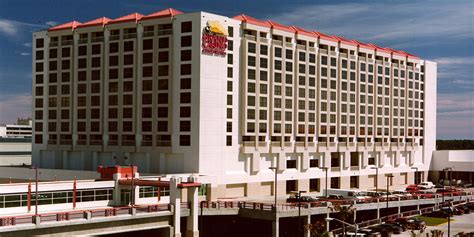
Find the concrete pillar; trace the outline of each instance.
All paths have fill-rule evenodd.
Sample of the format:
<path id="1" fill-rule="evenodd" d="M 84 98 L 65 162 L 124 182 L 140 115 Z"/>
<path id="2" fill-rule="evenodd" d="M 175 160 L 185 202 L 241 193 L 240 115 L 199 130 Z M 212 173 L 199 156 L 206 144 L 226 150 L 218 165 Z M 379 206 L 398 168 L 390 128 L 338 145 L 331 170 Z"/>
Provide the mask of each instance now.
<path id="1" fill-rule="evenodd" d="M 272 221 L 272 237 L 279 237 L 279 219 L 280 218 L 276 217 L 275 220 Z"/>
<path id="2" fill-rule="evenodd" d="M 286 168 L 286 157 L 284 152 L 280 152 L 277 154 L 279 154 L 277 159 L 277 163 L 278 171 L 284 171 Z"/>
<path id="3" fill-rule="evenodd" d="M 256 152 L 253 152 L 253 153 L 251 157 L 251 172 L 258 172 L 260 169 L 260 153 Z"/>
<path id="4" fill-rule="evenodd" d="M 309 169 L 309 152 L 307 150 L 303 152 L 301 158 L 301 165 L 302 163 L 301 167 L 304 172 L 305 170 Z"/>
<path id="5" fill-rule="evenodd" d="M 361 158 L 362 162 L 361 162 L 362 164 L 362 168 L 366 168 L 368 165 L 368 160 L 369 156 L 368 155 L 368 151 L 364 151 L 360 153 L 363 155 L 362 156 Z"/>
<path id="6" fill-rule="evenodd" d="M 298 191 L 302 191 L 309 192 L 309 179 L 299 179 L 297 185 L 297 189 Z"/>
<path id="7" fill-rule="evenodd" d="M 306 222 L 305 220 L 305 225 L 304 224 L 303 229 L 304 237 L 311 237 L 311 233 L 310 229 L 305 227 L 306 226 L 309 226 L 311 223 L 311 215 L 307 215 Z"/>
<path id="8" fill-rule="evenodd" d="M 380 199 L 377 198 L 377 219 L 380 219 L 380 206 L 379 205 Z"/>
<path id="9" fill-rule="evenodd" d="M 399 216 L 401 212 L 401 206 L 400 197 L 398 197 L 398 212 Z"/>
<path id="10" fill-rule="evenodd" d="M 187 194 L 188 198 L 188 202 L 190 202 L 190 214 L 187 218 L 187 222 L 186 237 L 197 237 L 199 236 L 198 225 L 198 210 L 199 212 L 198 203 L 198 188 L 196 187 L 190 187 L 192 188 L 188 188 L 188 192 Z"/>
<path id="11" fill-rule="evenodd" d="M 350 166 L 350 152 L 348 151 L 344 152 L 340 152 L 339 155 L 340 153 L 340 158 L 343 162 L 343 169 L 348 169 Z"/>
<path id="12" fill-rule="evenodd" d="M 331 164 L 331 152 L 326 151 L 325 153 L 324 151 L 324 164 L 323 162 L 324 167 L 330 168 Z"/>
<path id="13" fill-rule="evenodd" d="M 173 227 L 174 225 L 173 237 L 181 237 L 180 227 L 181 209 L 181 190 L 179 190 L 177 186 L 181 181 L 181 179 L 175 176 L 173 176 L 170 180 L 170 203 L 172 206 L 172 210 L 174 211 L 173 216 Z"/>
<path id="14" fill-rule="evenodd" d="M 395 166 L 399 166 L 401 162 L 400 163 L 401 157 L 401 155 L 399 150 L 397 149 L 395 152 Z"/>
<path id="15" fill-rule="evenodd" d="M 378 167 L 383 167 L 385 164 L 385 157 L 386 155 L 384 151 L 381 151 L 377 153 L 378 159 L 379 160 Z"/>

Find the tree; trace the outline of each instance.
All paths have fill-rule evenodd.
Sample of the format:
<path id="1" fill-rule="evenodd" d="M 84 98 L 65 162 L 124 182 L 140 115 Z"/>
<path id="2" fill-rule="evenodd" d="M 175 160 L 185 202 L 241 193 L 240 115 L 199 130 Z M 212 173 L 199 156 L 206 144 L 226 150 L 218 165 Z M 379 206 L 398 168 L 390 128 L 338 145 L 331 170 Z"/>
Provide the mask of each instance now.
<path id="1" fill-rule="evenodd" d="M 317 223 L 313 223 L 305 224 L 304 227 L 305 229 L 310 231 L 310 235 L 313 237 L 328 237 L 330 236 L 328 232 L 326 232 L 326 226 L 325 222 L 319 221 L 315 222 Z"/>
<path id="2" fill-rule="evenodd" d="M 353 205 L 344 205 L 336 204 L 335 203 L 334 208 L 339 214 L 340 215 L 340 219 L 345 222 L 351 222 L 353 221 L 349 221 L 349 217 L 351 217 L 356 209 Z M 342 225 L 343 236 L 345 237 L 346 235 L 346 233 L 345 224 Z"/>

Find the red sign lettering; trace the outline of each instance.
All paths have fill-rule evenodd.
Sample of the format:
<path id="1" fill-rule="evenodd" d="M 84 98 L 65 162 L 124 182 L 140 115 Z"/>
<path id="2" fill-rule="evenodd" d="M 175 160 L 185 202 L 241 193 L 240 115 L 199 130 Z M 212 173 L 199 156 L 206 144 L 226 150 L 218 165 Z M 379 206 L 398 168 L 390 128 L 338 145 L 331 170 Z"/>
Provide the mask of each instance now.
<path id="1" fill-rule="evenodd" d="M 211 55 L 224 56 L 226 55 L 227 44 L 228 40 L 227 37 L 208 33 L 204 32 L 202 36 L 202 53 Z"/>

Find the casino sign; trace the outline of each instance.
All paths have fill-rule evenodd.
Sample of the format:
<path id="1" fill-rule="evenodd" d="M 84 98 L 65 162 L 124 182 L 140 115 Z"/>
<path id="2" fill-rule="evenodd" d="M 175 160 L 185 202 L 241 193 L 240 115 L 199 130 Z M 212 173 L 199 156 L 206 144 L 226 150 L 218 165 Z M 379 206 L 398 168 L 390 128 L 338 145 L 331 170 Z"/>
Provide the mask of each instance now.
<path id="1" fill-rule="evenodd" d="M 222 26 L 219 21 L 213 21 L 209 20 L 206 26 L 203 31 L 202 38 L 202 52 L 203 54 L 219 56 L 225 56 L 226 52 L 228 39 L 227 38 L 228 34 L 227 29 Z"/>

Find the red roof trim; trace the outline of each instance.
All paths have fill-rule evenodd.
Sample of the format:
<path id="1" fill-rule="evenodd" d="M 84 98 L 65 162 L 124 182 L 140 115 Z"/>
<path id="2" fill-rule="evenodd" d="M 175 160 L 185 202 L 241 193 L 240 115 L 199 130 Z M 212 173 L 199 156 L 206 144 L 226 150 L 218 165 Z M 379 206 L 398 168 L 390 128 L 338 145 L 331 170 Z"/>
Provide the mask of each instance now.
<path id="1" fill-rule="evenodd" d="M 340 42 L 338 43 L 351 45 L 353 46 L 357 46 L 357 44 L 349 40 L 342 37 L 336 36 L 334 36 L 332 37 L 336 39 Z"/>
<path id="2" fill-rule="evenodd" d="M 293 28 L 296 32 L 296 34 L 299 34 L 311 37 L 314 37 L 314 34 L 311 32 L 301 28 L 295 26 L 291 26 L 291 28 Z"/>
<path id="3" fill-rule="evenodd" d="M 71 22 L 65 23 L 60 25 L 49 28 L 48 31 L 56 31 L 69 29 L 74 30 L 78 25 L 83 24 L 77 21 L 73 21 Z"/>
<path id="4" fill-rule="evenodd" d="M 330 36 L 323 33 L 317 31 L 313 31 L 313 32 L 317 38 L 318 38 L 330 41 L 336 42 L 338 41 L 334 38 Z"/>
<path id="5" fill-rule="evenodd" d="M 262 21 L 246 15 L 244 14 L 240 14 L 242 15 L 234 16 L 233 19 L 239 20 L 243 22 L 259 26 L 270 28 L 271 26 L 268 22 Z"/>
<path id="6" fill-rule="evenodd" d="M 356 40 L 352 40 L 353 43 L 354 41 L 355 45 L 356 43 L 358 47 L 365 48 L 370 50 L 374 50 L 375 49 L 374 47 L 362 42 Z"/>
<path id="7" fill-rule="evenodd" d="M 112 20 L 106 17 L 103 17 L 93 20 L 87 22 L 77 26 L 77 28 L 89 27 L 96 26 L 103 26 L 107 24 L 107 23 Z"/>
<path id="8" fill-rule="evenodd" d="M 268 22 L 271 26 L 272 29 L 275 29 L 285 31 L 291 33 L 296 33 L 296 30 L 294 28 L 280 24 L 276 22 L 269 20 L 268 21 Z"/>
<path id="9" fill-rule="evenodd" d="M 109 21 L 108 24 L 115 24 L 119 23 L 130 22 L 135 21 L 135 23 L 140 20 L 143 16 L 142 14 L 138 13 L 133 13 L 128 15 L 120 17 L 116 19 Z"/>
<path id="10" fill-rule="evenodd" d="M 141 20 L 155 19 L 159 18 L 172 17 L 176 15 L 183 14 L 183 12 L 177 10 L 172 8 L 168 8 L 148 15 L 142 17 Z"/>
<path id="11" fill-rule="evenodd" d="M 374 44 L 367 44 L 375 48 L 376 51 L 379 51 L 390 54 L 393 52 L 391 51 L 386 49 Z"/>

